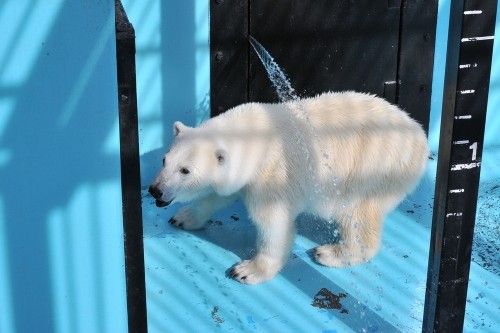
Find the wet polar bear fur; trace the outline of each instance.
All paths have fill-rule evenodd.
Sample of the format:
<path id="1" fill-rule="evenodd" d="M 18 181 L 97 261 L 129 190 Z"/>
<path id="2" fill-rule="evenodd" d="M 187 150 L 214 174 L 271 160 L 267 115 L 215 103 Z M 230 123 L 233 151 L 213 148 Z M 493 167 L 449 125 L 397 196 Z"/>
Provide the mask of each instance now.
<path id="1" fill-rule="evenodd" d="M 191 202 L 176 213 L 169 222 L 174 225 L 189 230 L 202 228 L 213 213 L 241 196 L 257 229 L 257 253 L 252 259 L 240 262 L 228 272 L 231 277 L 245 284 L 256 284 L 272 279 L 286 263 L 294 241 L 296 217 L 301 213 L 311 213 L 327 221 L 336 221 L 341 238 L 340 242 L 318 246 L 312 251 L 315 259 L 320 264 L 333 267 L 342 267 L 367 261 L 375 255 L 380 247 L 383 219 L 416 185 L 424 171 L 429 153 L 426 136 L 420 125 L 395 106 L 376 96 L 352 92 L 328 93 L 287 104 L 270 104 L 252 103 L 240 105 L 194 128 L 188 127 L 179 122 L 174 123 L 174 141 L 164 160 L 164 165 L 149 189 L 159 207 L 174 202 Z"/>

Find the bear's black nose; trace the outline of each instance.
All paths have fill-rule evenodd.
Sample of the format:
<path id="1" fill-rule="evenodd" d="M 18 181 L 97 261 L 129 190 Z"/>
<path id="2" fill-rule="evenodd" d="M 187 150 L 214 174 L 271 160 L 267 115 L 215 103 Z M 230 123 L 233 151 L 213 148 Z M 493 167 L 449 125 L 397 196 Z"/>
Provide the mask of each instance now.
<path id="1" fill-rule="evenodd" d="M 156 187 L 152 185 L 149 188 L 149 192 L 153 197 L 153 198 L 157 199 L 161 198 L 163 194 L 161 190 L 160 190 Z"/>

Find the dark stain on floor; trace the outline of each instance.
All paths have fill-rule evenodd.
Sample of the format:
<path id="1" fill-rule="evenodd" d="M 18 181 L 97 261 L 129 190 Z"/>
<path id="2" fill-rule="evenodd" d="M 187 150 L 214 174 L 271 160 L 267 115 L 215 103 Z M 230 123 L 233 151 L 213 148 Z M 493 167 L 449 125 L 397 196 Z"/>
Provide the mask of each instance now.
<path id="1" fill-rule="evenodd" d="M 224 319 L 223 319 L 217 314 L 219 309 L 218 306 L 214 306 L 213 310 L 211 312 L 211 316 L 212 318 L 216 323 L 220 324 L 224 322 Z"/>
<path id="2" fill-rule="evenodd" d="M 345 314 L 349 313 L 347 309 L 343 307 L 341 303 L 341 299 L 346 298 L 348 294 L 344 293 L 335 294 L 323 287 L 315 296 L 311 304 L 312 306 L 317 307 L 323 309 L 333 309 L 340 310 L 340 313 Z"/>

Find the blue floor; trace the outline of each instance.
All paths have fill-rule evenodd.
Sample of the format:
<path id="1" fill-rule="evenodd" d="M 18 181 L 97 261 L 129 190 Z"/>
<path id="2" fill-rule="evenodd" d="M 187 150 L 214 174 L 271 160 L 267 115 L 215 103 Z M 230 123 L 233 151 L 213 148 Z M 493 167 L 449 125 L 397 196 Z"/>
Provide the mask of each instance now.
<path id="1" fill-rule="evenodd" d="M 320 241 L 315 235 L 317 230 L 325 231 L 325 227 L 313 218 L 302 215 L 298 221 L 298 233 L 292 255 L 284 270 L 272 281 L 256 286 L 243 285 L 226 277 L 225 271 L 239 260 L 250 258 L 254 251 L 255 230 L 248 218 L 243 205 L 239 202 L 223 211 L 218 212 L 203 230 L 192 232 L 183 231 L 165 223 L 179 206 L 160 209 L 154 205 L 154 201 L 144 190 L 143 203 L 148 319 L 149 332 L 325 332 L 421 332 L 426 282 L 434 187 L 435 159 L 429 165 L 429 170 L 419 186 L 398 208 L 387 217 L 384 227 L 382 249 L 375 259 L 364 265 L 342 269 L 335 269 L 319 266 L 311 260 L 307 252 Z M 500 332 L 500 225 L 500 147 L 484 150 L 476 232 L 467 303 L 464 332 Z"/>

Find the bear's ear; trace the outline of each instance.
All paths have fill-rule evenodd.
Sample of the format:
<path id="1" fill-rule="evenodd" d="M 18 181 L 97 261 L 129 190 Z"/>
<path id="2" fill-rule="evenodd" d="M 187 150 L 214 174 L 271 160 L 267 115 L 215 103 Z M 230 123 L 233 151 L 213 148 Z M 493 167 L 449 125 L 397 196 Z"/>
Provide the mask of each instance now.
<path id="1" fill-rule="evenodd" d="M 215 154 L 216 157 L 219 165 L 224 165 L 226 161 L 227 154 L 225 150 L 221 149 L 220 149 L 216 151 Z"/>
<path id="2" fill-rule="evenodd" d="M 174 136 L 177 136 L 179 133 L 187 128 L 189 128 L 179 121 L 176 121 L 173 126 L 173 132 Z"/>

